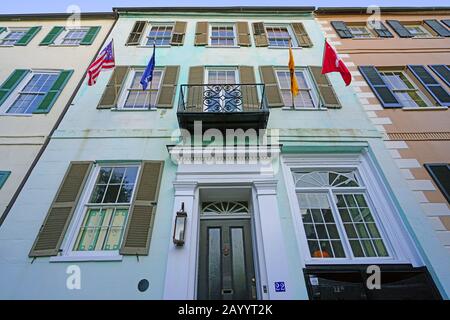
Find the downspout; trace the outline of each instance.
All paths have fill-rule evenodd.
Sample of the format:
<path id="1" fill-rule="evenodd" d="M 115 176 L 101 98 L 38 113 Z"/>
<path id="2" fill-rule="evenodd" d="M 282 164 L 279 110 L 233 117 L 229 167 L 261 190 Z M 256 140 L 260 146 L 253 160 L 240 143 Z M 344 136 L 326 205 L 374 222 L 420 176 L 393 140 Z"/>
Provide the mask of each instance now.
<path id="1" fill-rule="evenodd" d="M 11 210 L 15 202 L 23 189 L 31 174 L 33 170 L 39 161 L 50 141 L 52 136 L 59 126 L 76 96 L 81 86 L 85 80 L 87 73 L 87 68 L 74 91 L 55 124 L 52 128 L 50 132 L 47 136 L 42 146 L 27 172 L 25 176 L 22 180 L 19 186 L 15 192 L 12 198 L 9 202 L 3 214 L 0 218 L 0 228 L 3 224 L 3 223 Z M 114 22 L 96 53 L 89 64 L 89 65 L 93 63 L 102 49 L 113 30 L 118 20 L 118 13 L 114 11 Z"/>

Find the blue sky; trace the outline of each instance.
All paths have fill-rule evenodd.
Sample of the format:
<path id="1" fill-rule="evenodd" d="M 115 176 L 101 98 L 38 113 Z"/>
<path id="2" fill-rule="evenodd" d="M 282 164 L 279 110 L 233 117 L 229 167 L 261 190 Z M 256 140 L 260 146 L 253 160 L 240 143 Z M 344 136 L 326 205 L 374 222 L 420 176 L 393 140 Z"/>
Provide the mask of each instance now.
<path id="1" fill-rule="evenodd" d="M 76 5 L 80 7 L 82 12 L 110 11 L 112 7 L 154 6 L 211 6 L 211 0 L 192 0 L 188 1 L 174 0 L 68 0 L 23 0 L 9 1 L 3 0 L 0 9 L 0 13 L 4 14 L 9 13 L 38 13 L 65 12 L 70 5 Z M 312 0 L 308 1 L 290 0 L 277 1 L 271 0 L 228 0 L 224 2 L 220 2 L 220 5 L 227 6 L 272 6 L 276 4 L 281 4 L 284 6 L 341 6 L 367 6 L 371 5 L 386 6 L 435 6 L 444 5 L 444 1 L 440 0 L 374 0 L 370 1 L 362 0 Z"/>

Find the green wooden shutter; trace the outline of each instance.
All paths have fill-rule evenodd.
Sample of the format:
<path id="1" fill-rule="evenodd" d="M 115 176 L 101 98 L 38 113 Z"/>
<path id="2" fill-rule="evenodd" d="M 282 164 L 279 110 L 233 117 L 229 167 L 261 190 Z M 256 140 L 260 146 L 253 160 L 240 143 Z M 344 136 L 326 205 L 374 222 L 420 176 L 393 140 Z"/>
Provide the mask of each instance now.
<path id="1" fill-rule="evenodd" d="M 317 66 L 308 66 L 309 69 L 312 75 L 319 93 L 323 107 L 337 109 L 342 107 L 333 88 L 327 76 L 321 73 L 323 67 Z"/>
<path id="2" fill-rule="evenodd" d="M 103 94 L 97 107 L 97 109 L 110 109 L 116 107 L 121 90 L 127 75 L 130 68 L 127 66 L 116 66 Z"/>
<path id="3" fill-rule="evenodd" d="M 386 21 L 394 30 L 401 38 L 412 38 L 413 36 L 409 31 L 409 30 L 405 28 L 401 22 L 397 20 L 386 20 Z"/>
<path id="4" fill-rule="evenodd" d="M 440 78 L 442 80 L 450 87 L 450 68 L 446 65 L 429 65 L 429 66 Z"/>
<path id="5" fill-rule="evenodd" d="M 260 66 L 260 73 L 262 82 L 265 84 L 265 93 L 269 107 L 273 108 L 278 107 L 284 107 L 284 104 L 279 86 L 278 85 L 276 74 L 273 66 Z"/>
<path id="6" fill-rule="evenodd" d="M 437 102 L 443 106 L 450 106 L 450 96 L 446 89 L 442 87 L 440 83 L 435 79 L 431 73 L 429 73 L 425 67 L 421 65 L 408 65 L 408 68 L 416 77 L 425 88 L 433 97 Z"/>
<path id="7" fill-rule="evenodd" d="M 198 46 L 204 46 L 208 44 L 208 22 L 197 22 L 196 26 L 195 37 L 195 45 Z"/>
<path id="8" fill-rule="evenodd" d="M 255 75 L 253 66 L 239 66 L 239 77 L 241 85 L 243 107 L 243 111 L 255 111 L 260 109 L 260 101 L 259 101 Z"/>
<path id="9" fill-rule="evenodd" d="M 56 39 L 65 29 L 64 27 L 60 26 L 56 26 L 51 29 L 51 30 L 47 35 L 42 41 L 40 44 L 42 46 L 47 46 L 53 44 Z"/>
<path id="10" fill-rule="evenodd" d="M 23 69 L 17 69 L 10 75 L 6 81 L 4 81 L 0 87 L 0 105 L 2 105 L 9 96 L 20 83 L 26 76 L 30 71 L 31 70 Z"/>
<path id="11" fill-rule="evenodd" d="M 450 31 L 445 27 L 437 20 L 433 19 L 429 19 L 431 20 L 424 20 L 424 23 L 427 25 L 436 32 L 439 36 L 444 37 L 450 37 Z"/>
<path id="12" fill-rule="evenodd" d="M 257 23 L 252 23 L 252 25 L 254 37 L 256 47 L 267 47 L 269 44 L 268 38 L 265 27 L 263 22 L 255 22 Z"/>
<path id="13" fill-rule="evenodd" d="M 375 31 L 379 37 L 387 38 L 391 38 L 395 37 L 393 35 L 381 21 L 377 21 L 378 25 L 378 28 L 374 28 Z"/>
<path id="14" fill-rule="evenodd" d="M 37 114 L 47 113 L 49 112 L 64 88 L 73 73 L 73 70 L 63 70 L 51 88 L 47 93 L 36 110 L 32 113 Z"/>
<path id="15" fill-rule="evenodd" d="M 299 46 L 302 47 L 312 47 L 312 42 L 307 33 L 302 23 L 292 23 L 291 25 L 295 35 L 297 41 Z"/>
<path id="16" fill-rule="evenodd" d="M 36 239 L 28 256 L 33 257 L 56 256 L 58 253 L 65 234 L 87 179 L 89 173 L 92 166 L 92 162 L 71 162 L 54 200 L 40 229 Z"/>
<path id="17" fill-rule="evenodd" d="M 9 171 L 0 171 L 0 190 L 3 187 L 6 181 L 10 175 L 12 173 Z"/>
<path id="18" fill-rule="evenodd" d="M 187 22 L 180 21 L 176 21 L 175 24 L 174 29 L 170 43 L 171 45 L 176 46 L 182 46 L 184 42 L 185 35 L 187 26 Z"/>
<path id="19" fill-rule="evenodd" d="M 360 66 L 359 70 L 384 108 L 397 108 L 402 106 L 395 96 L 391 90 L 386 84 L 377 70 L 374 66 Z"/>
<path id="20" fill-rule="evenodd" d="M 144 32 L 147 22 L 145 21 L 136 21 L 126 43 L 127 46 L 135 46 L 139 45 Z"/>
<path id="21" fill-rule="evenodd" d="M 139 179 L 137 185 L 136 196 L 132 205 L 121 248 L 119 254 L 128 255 L 148 255 L 149 250 L 154 218 L 156 209 L 164 163 L 163 161 L 143 161 Z"/>
<path id="22" fill-rule="evenodd" d="M 26 34 L 18 41 L 16 42 L 15 46 L 26 46 L 35 36 L 41 29 L 40 25 L 39 27 L 34 27 L 30 28 Z"/>
<path id="23" fill-rule="evenodd" d="M 191 66 L 189 70 L 188 83 L 190 85 L 199 85 L 197 86 L 190 86 L 188 87 L 186 111 L 195 112 L 203 112 L 203 94 L 204 74 L 204 66 Z"/>
<path id="24" fill-rule="evenodd" d="M 0 27 L 0 34 L 8 30 L 7 29 L 6 27 Z"/>
<path id="25" fill-rule="evenodd" d="M 95 26 L 97 27 L 90 27 L 88 31 L 85 36 L 80 43 L 80 45 L 90 45 L 93 43 L 101 28 L 100 26 Z"/>
<path id="26" fill-rule="evenodd" d="M 353 38 L 353 36 L 351 32 L 347 27 L 344 21 L 332 21 L 331 24 L 332 26 L 341 38 Z"/>
<path id="27" fill-rule="evenodd" d="M 243 46 L 247 47 L 251 46 L 250 33 L 249 27 L 247 21 L 237 21 L 236 24 L 237 31 L 238 43 L 239 46 Z"/>
<path id="28" fill-rule="evenodd" d="M 176 89 L 178 80 L 179 70 L 179 66 L 166 66 L 164 71 L 164 75 L 160 86 L 158 99 L 156 104 L 157 108 L 172 108 L 174 104 L 174 100 L 176 93 Z"/>

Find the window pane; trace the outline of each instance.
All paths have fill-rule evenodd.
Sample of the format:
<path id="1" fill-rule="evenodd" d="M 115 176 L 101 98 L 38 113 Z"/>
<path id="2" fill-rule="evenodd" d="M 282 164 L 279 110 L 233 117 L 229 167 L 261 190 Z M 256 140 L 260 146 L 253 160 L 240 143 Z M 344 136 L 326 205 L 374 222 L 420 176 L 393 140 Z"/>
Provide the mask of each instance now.
<path id="1" fill-rule="evenodd" d="M 341 244 L 340 237 L 330 206 L 327 195 L 322 193 L 298 193 L 297 195 L 302 214 L 302 220 L 304 227 L 310 250 L 311 257 L 318 258 L 345 257 L 345 253 Z"/>
<path id="2" fill-rule="evenodd" d="M 344 224 L 345 231 L 355 257 L 383 257 L 388 255 L 379 231 L 375 223 L 372 215 L 366 201 L 364 194 L 337 194 L 337 204 L 340 216 Z M 380 248 L 377 250 L 374 248 Z"/>
<path id="3" fill-rule="evenodd" d="M 152 46 L 154 42 L 156 46 L 166 46 L 170 45 L 172 34 L 173 27 L 170 25 L 162 25 L 158 26 L 152 26 L 148 36 L 146 45 Z"/>
<path id="4" fill-rule="evenodd" d="M 211 29 L 211 45 L 216 46 L 233 46 L 235 38 L 234 29 L 232 26 L 212 26 Z"/>

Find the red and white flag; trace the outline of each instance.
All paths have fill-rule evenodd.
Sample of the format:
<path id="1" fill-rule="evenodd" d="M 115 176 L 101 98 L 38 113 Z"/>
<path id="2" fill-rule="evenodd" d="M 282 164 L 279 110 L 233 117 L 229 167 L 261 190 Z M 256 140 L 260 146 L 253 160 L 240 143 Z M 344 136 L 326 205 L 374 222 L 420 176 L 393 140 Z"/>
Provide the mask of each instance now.
<path id="1" fill-rule="evenodd" d="M 98 77 L 101 71 L 104 70 L 113 69 L 115 66 L 115 61 L 113 45 L 113 39 L 100 53 L 96 60 L 89 66 L 88 71 L 88 85 L 91 86 L 95 85 Z"/>
<path id="2" fill-rule="evenodd" d="M 322 74 L 333 72 L 339 72 L 341 75 L 346 85 L 347 86 L 351 84 L 352 78 L 351 73 L 336 52 L 333 47 L 332 48 L 325 39 L 325 45 L 323 59 Z"/>

